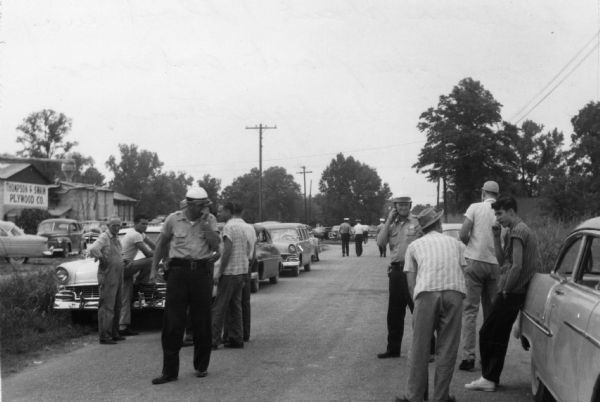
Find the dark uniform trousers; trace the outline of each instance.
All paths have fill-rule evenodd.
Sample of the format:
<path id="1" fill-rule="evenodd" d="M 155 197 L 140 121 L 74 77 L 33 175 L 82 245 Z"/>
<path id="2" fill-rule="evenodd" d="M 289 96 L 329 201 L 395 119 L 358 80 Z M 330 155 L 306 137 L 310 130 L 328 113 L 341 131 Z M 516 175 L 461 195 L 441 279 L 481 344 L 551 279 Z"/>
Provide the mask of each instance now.
<path id="1" fill-rule="evenodd" d="M 348 233 L 341 233 L 342 250 L 343 256 L 349 256 L 349 250 L 350 234 Z"/>
<path id="2" fill-rule="evenodd" d="M 390 266 L 388 274 L 389 278 L 389 297 L 387 318 L 388 334 L 388 340 L 387 351 L 395 354 L 399 354 L 401 350 L 401 345 L 404 332 L 404 323 L 407 305 L 412 313 L 414 308 L 414 304 L 409 292 L 406 275 L 403 271 L 404 267 L 404 262 L 392 262 Z"/>
<path id="3" fill-rule="evenodd" d="M 169 263 L 166 300 L 163 322 L 163 328 L 161 337 L 163 352 L 163 375 L 177 378 L 179 369 L 179 352 L 182 345 L 183 337 L 186 324 L 186 312 L 189 305 L 193 334 L 194 350 L 193 365 L 195 370 L 204 371 L 208 369 L 212 347 L 211 322 L 211 307 L 213 282 L 211 264 L 206 260 L 184 260 L 172 259 Z"/>
<path id="4" fill-rule="evenodd" d="M 363 240 L 364 242 L 363 235 L 361 234 L 355 234 L 355 246 L 356 254 L 357 256 L 361 256 L 363 251 Z"/>

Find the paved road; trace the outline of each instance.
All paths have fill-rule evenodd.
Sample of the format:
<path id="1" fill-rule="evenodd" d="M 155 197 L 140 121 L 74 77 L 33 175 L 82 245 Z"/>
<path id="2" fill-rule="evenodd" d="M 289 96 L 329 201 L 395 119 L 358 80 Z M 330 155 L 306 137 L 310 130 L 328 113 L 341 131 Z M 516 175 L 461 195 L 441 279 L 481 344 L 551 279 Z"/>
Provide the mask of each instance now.
<path id="1" fill-rule="evenodd" d="M 282 277 L 276 285 L 261 284 L 260 292 L 252 296 L 253 319 L 251 340 L 243 350 L 219 349 L 213 353 L 208 377 L 199 379 L 194 376 L 191 361 L 192 348 L 182 348 L 179 381 L 159 386 L 151 385 L 150 380 L 161 372 L 160 332 L 155 328 L 115 346 L 92 344 L 4 379 L 2 385 L 3 401 L 107 401 L 112 400 L 163 401 L 391 401 L 403 392 L 407 370 L 407 354 L 412 332 L 408 313 L 401 359 L 378 360 L 375 355 L 385 349 L 387 292 L 386 259 L 380 258 L 374 242 L 370 240 L 362 257 L 342 258 L 339 245 L 333 245 L 321 253 L 321 261 L 313 264 L 311 272 L 302 272 L 299 278 Z M 497 393 L 467 392 L 462 386 L 480 374 L 456 371 L 451 391 L 461 401 L 530 401 L 528 352 L 522 351 L 516 340 L 512 339 L 501 387 Z"/>

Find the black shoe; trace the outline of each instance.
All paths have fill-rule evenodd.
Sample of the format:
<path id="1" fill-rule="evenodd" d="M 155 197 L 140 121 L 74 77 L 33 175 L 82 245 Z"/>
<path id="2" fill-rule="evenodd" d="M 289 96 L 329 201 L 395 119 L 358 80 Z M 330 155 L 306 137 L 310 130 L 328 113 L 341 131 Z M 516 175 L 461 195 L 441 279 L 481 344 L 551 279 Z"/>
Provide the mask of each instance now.
<path id="1" fill-rule="evenodd" d="M 208 375 L 207 371 L 196 370 L 196 377 L 203 378 L 207 376 Z"/>
<path id="2" fill-rule="evenodd" d="M 244 347 L 244 345 L 243 343 L 233 342 L 229 341 L 229 342 L 224 343 L 224 347 L 227 348 L 236 348 L 240 349 Z"/>
<path id="3" fill-rule="evenodd" d="M 377 354 L 377 357 L 381 359 L 390 358 L 396 358 L 400 357 L 400 353 L 393 353 L 389 351 L 385 351 L 387 352 Z"/>
<path id="4" fill-rule="evenodd" d="M 139 335 L 139 333 L 131 330 L 130 328 L 127 328 L 123 330 L 119 330 L 119 335 L 124 336 L 132 336 Z"/>
<path id="5" fill-rule="evenodd" d="M 117 342 L 111 339 L 100 339 L 99 342 L 101 344 L 105 344 L 112 345 L 117 344 Z"/>
<path id="6" fill-rule="evenodd" d="M 163 384 L 169 382 L 176 381 L 177 379 L 177 377 L 169 376 L 163 374 L 159 377 L 155 378 L 152 380 L 152 384 L 158 385 Z"/>
<path id="7" fill-rule="evenodd" d="M 464 359 L 466 360 L 462 360 L 459 366 L 459 370 L 468 371 L 472 371 L 474 368 L 475 364 L 475 360 L 473 359 Z"/>
<path id="8" fill-rule="evenodd" d="M 122 341 L 126 339 L 125 337 L 121 336 L 116 336 L 111 339 L 114 341 Z"/>

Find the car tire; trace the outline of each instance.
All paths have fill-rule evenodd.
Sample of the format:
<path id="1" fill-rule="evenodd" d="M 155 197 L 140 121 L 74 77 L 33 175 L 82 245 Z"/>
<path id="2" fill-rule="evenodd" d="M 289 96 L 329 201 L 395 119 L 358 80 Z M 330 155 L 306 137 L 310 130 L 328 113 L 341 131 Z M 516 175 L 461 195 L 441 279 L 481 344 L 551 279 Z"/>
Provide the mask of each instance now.
<path id="1" fill-rule="evenodd" d="M 6 260 L 9 264 L 16 265 L 20 265 L 24 264 L 28 261 L 28 257 L 7 257 Z"/>
<path id="2" fill-rule="evenodd" d="M 311 260 L 314 262 L 316 262 L 320 261 L 319 254 L 319 252 L 317 248 L 315 251 L 315 254 L 311 256 Z"/>
<path id="3" fill-rule="evenodd" d="M 274 284 L 278 283 L 279 275 L 279 273 L 278 273 L 274 276 L 269 278 L 269 282 L 272 284 Z"/>
<path id="4" fill-rule="evenodd" d="M 67 258 L 69 254 L 70 250 L 71 249 L 69 244 L 64 244 L 63 246 L 63 250 L 61 254 L 62 259 L 63 258 Z"/>
<path id="5" fill-rule="evenodd" d="M 292 276 L 294 277 L 298 277 L 299 275 L 299 265 L 298 265 L 296 266 L 295 266 L 293 271 L 292 272 Z"/>
<path id="6" fill-rule="evenodd" d="M 250 289 L 251 293 L 257 293 L 259 289 L 259 283 L 258 279 L 253 279 L 251 280 Z"/>

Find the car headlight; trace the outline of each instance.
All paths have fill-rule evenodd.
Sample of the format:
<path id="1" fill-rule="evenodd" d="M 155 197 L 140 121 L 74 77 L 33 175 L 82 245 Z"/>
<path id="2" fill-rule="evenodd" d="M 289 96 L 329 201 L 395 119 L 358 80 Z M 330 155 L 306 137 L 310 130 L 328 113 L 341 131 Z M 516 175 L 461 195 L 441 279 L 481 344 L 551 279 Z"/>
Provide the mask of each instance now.
<path id="1" fill-rule="evenodd" d="M 296 247 L 292 244 L 291 243 L 288 247 L 288 251 L 292 254 L 295 254 L 296 252 Z"/>
<path id="2" fill-rule="evenodd" d="M 58 267 L 55 272 L 56 276 L 58 280 L 61 284 L 66 284 L 69 278 L 69 276 L 68 272 L 65 268 L 61 267 Z"/>

